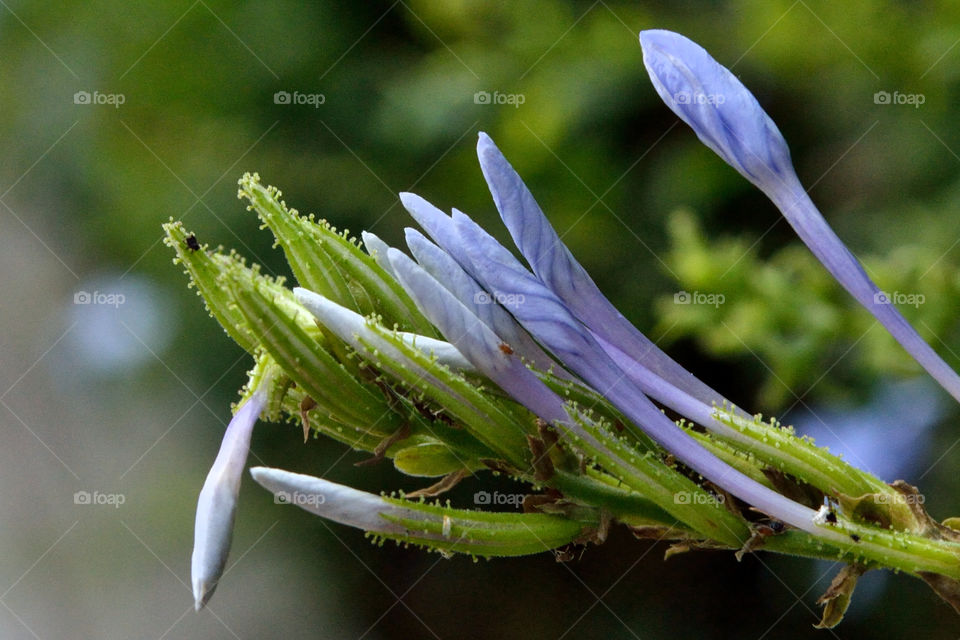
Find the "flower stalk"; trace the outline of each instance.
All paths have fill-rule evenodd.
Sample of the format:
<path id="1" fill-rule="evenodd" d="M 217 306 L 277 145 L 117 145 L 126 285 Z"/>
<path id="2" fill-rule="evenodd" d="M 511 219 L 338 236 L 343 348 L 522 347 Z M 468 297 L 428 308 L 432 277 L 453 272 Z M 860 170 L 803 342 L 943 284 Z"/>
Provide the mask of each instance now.
<path id="1" fill-rule="evenodd" d="M 386 539 L 452 554 L 511 556 L 603 542 L 611 525 L 624 525 L 639 536 L 673 541 L 669 554 L 701 548 L 723 548 L 743 553 L 758 550 L 840 560 L 850 566 L 828 594 L 823 627 L 840 620 L 858 576 L 868 569 L 890 568 L 923 578 L 948 601 L 960 588 L 960 531 L 934 521 L 924 510 L 917 490 L 901 481 L 887 484 L 774 422 L 751 417 L 667 355 L 618 312 L 563 243 L 521 178 L 489 137 L 481 132 L 476 149 L 495 206 L 527 265 L 456 208 L 448 215 L 417 195 L 402 192 L 399 200 L 424 231 L 404 232 L 409 255 L 369 233 L 361 234 L 366 253 L 344 233 L 286 207 L 278 191 L 248 173 L 240 181 L 240 193 L 278 240 L 299 286 L 291 289 L 234 256 L 207 249 L 178 223 L 165 224 L 167 239 L 210 311 L 234 340 L 259 359 L 245 398 L 229 426 L 198 503 L 193 572 L 196 607 L 206 604 L 223 572 L 251 430 L 258 417 L 288 420 L 373 455 L 367 462 L 390 459 L 403 474 L 440 479 L 415 495 L 436 496 L 471 474 L 502 473 L 531 486 L 520 513 L 460 509 L 403 497 L 379 496 L 310 476 L 262 466 L 250 471 L 257 483 L 312 513 Z M 940 383 L 960 400 L 960 380 L 889 304 L 869 300 L 879 292 L 811 203 L 796 178 L 783 137 L 749 91 L 695 43 L 668 31 L 641 33 L 644 61 L 659 96 L 722 158 L 770 197 L 829 271 L 871 311 Z M 663 409 L 682 416 L 675 423 Z"/>

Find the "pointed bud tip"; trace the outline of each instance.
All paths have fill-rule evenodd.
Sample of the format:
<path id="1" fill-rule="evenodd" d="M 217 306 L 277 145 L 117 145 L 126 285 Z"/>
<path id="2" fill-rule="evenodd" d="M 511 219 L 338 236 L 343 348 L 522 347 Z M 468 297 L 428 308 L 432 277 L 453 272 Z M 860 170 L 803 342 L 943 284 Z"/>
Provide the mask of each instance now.
<path id="1" fill-rule="evenodd" d="M 671 43 L 688 42 L 692 43 L 692 41 L 678 33 L 667 30 L 659 29 L 642 30 L 639 34 L 639 40 L 642 48 L 662 46 Z"/>
<path id="2" fill-rule="evenodd" d="M 299 490 L 307 490 L 305 485 L 314 484 L 322 484 L 326 482 L 320 479 L 276 468 L 260 466 L 250 468 L 250 474 L 253 480 L 272 493 L 283 492 L 289 492 Z"/>
<path id="3" fill-rule="evenodd" d="M 478 138 L 477 147 L 478 155 L 482 154 L 486 150 L 491 148 L 493 149 L 497 149 L 496 145 L 487 133 L 481 131 L 478 134 Z"/>
<path id="4" fill-rule="evenodd" d="M 419 201 L 423 200 L 421 197 L 414 193 L 410 192 L 401 192 L 398 194 L 401 201 L 405 208 L 408 208 L 416 205 Z"/>
<path id="5" fill-rule="evenodd" d="M 683 35 L 672 31 L 660 29 L 644 30 L 639 34 L 639 40 L 647 64 L 646 56 L 656 53 L 679 59 L 696 59 L 704 58 L 712 60 L 712 56 L 699 44 Z"/>
<path id="6" fill-rule="evenodd" d="M 787 144 L 779 130 L 754 96 L 731 71 L 713 58 L 702 46 L 682 35 L 664 30 L 651 30 L 640 33 L 644 64 L 656 91 L 668 107 L 694 130 L 700 140 L 756 186 L 776 201 L 777 196 L 794 197 L 800 186 L 793 169 Z"/>
<path id="7" fill-rule="evenodd" d="M 212 584 L 208 579 L 202 579 L 194 577 L 192 588 L 194 599 L 194 609 L 198 612 L 204 608 L 211 598 L 218 584 L 215 580 Z"/>
<path id="8" fill-rule="evenodd" d="M 304 296 L 308 294 L 316 295 L 311 291 L 305 288 L 301 287 L 294 287 L 293 290 L 295 298 L 299 301 L 301 301 L 301 296 Z"/>
<path id="9" fill-rule="evenodd" d="M 408 246 L 412 239 L 415 242 L 426 241 L 426 237 L 417 229 L 412 227 L 404 227 L 404 236 Z"/>
<path id="10" fill-rule="evenodd" d="M 482 133 L 477 145 L 477 154 L 481 169 L 495 200 L 498 196 L 498 182 L 502 182 L 505 176 L 509 176 L 513 171 L 511 166 L 501 151 L 489 136 Z"/>
<path id="11" fill-rule="evenodd" d="M 388 249 L 387 257 L 389 261 L 394 268 L 402 272 L 403 272 L 408 262 L 412 262 L 412 259 L 403 252 L 398 249 L 392 247 Z"/>
<path id="12" fill-rule="evenodd" d="M 322 323 L 335 332 L 342 335 L 342 331 L 348 331 L 358 323 L 363 322 L 363 316 L 343 307 L 322 295 L 297 286 L 294 290 L 295 299 L 301 304 Z"/>

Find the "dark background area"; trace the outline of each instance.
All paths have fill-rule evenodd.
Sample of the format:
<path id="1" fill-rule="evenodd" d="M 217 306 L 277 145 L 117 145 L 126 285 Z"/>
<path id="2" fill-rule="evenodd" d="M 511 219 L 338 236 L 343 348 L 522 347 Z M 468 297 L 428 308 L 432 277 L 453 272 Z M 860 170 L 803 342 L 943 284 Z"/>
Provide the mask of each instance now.
<path id="1" fill-rule="evenodd" d="M 957 409 L 813 260 L 765 198 L 711 153 L 657 98 L 644 71 L 637 33 L 644 28 L 676 29 L 700 43 L 752 89 L 789 140 L 799 175 L 830 222 L 883 288 L 924 298 L 903 310 L 952 366 L 960 361 L 960 126 L 960 8 L 952 2 L 741 1 L 737 2 L 243 2 L 87 3 L 0 2 L 0 632 L 2 638 L 253 638 L 257 637 L 412 638 L 630 638 L 959 637 L 960 619 L 915 578 L 879 573 L 864 577 L 846 621 L 835 631 L 814 631 L 820 596 L 838 566 L 759 553 L 738 564 L 730 553 L 700 552 L 662 560 L 666 546 L 633 539 L 624 529 L 568 564 L 549 556 L 476 562 L 367 542 L 361 533 L 277 504 L 248 478 L 244 483 L 229 569 L 207 611 L 194 613 L 188 584 L 195 501 L 250 361 L 209 318 L 160 239 L 162 221 L 181 218 L 202 242 L 234 248 L 272 273 L 289 273 L 270 236 L 236 198 L 236 179 L 249 170 L 282 189 L 287 203 L 356 233 L 366 228 L 395 245 L 410 222 L 395 193 L 412 189 L 445 209 L 456 205 L 505 240 L 474 156 L 476 132 L 487 131 L 526 180 L 568 245 L 623 312 L 681 362 L 742 406 L 781 417 L 890 481 L 899 477 L 919 485 L 937 519 L 960 514 Z M 325 439 L 303 444 L 297 426 L 262 424 L 255 433 L 251 463 L 285 467 L 376 492 L 421 486 L 385 464 L 356 469 L 363 456 Z M 463 507 L 477 490 L 523 491 L 504 480 L 467 480 L 449 496 Z M 722 293 L 723 306 L 675 305 L 677 291 Z M 322 95 L 323 104 L 277 104 L 275 93 Z M 77 491 L 115 504 L 79 504 Z"/>

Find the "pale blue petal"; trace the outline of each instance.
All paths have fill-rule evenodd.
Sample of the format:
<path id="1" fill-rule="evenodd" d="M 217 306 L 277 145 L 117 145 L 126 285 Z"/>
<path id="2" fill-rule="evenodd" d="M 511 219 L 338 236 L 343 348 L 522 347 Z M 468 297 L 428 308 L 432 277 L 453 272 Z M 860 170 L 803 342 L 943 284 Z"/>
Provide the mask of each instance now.
<path id="1" fill-rule="evenodd" d="M 201 609 L 211 597 L 223 572 L 230 549 L 238 496 L 243 469 L 249 452 L 252 430 L 267 401 L 266 384 L 262 383 L 236 412 L 227 427 L 217 456 L 209 472 L 199 496 L 196 513 L 194 546 L 191 563 L 192 586 L 196 610 Z"/>
<path id="2" fill-rule="evenodd" d="M 370 327 L 365 317 L 332 301 L 317 293 L 298 287 L 293 290 L 296 298 L 319 322 L 345 342 L 361 352 L 367 352 L 367 348 L 361 341 L 365 341 L 381 354 L 384 365 L 389 367 L 402 366 L 421 373 L 424 379 L 428 379 L 438 385 L 442 384 L 419 365 L 408 358 L 389 341 Z M 473 365 L 450 343 L 411 333 L 397 332 L 396 336 L 406 344 L 419 350 L 425 355 L 435 358 L 438 363 L 457 371 L 470 372 L 474 371 Z"/>
<path id="3" fill-rule="evenodd" d="M 255 481 L 274 494 L 278 501 L 295 505 L 309 512 L 339 523 L 375 533 L 401 535 L 408 533 L 403 525 L 392 522 L 385 517 L 420 520 L 424 514 L 388 502 L 379 496 L 315 477 L 267 467 L 253 467 L 250 472 Z"/>
<path id="4" fill-rule="evenodd" d="M 407 228 L 406 233 L 406 240 L 411 252 L 421 266 L 467 307 L 511 348 L 534 366 L 543 371 L 551 370 L 560 377 L 569 377 L 561 368 L 500 305 L 496 298 L 486 291 L 447 253 L 427 239 L 416 230 Z"/>
<path id="5" fill-rule="evenodd" d="M 469 260 L 466 256 L 464 249 L 460 245 L 451 218 L 445 213 L 418 195 L 410 193 L 401 193 L 400 196 L 402 204 L 423 230 L 470 275 L 473 275 Z"/>
<path id="6" fill-rule="evenodd" d="M 666 417 L 610 358 L 589 332 L 569 312 L 560 300 L 544 285 L 522 267 L 516 259 L 465 215 L 455 212 L 454 219 L 461 243 L 466 249 L 483 284 L 495 290 L 515 292 L 520 296 L 518 304 L 506 306 L 519 322 L 560 361 L 608 399 L 635 424 L 677 458 L 715 484 L 771 516 L 802 529 L 824 535 L 824 531 L 813 523 L 814 511 L 775 492 L 724 463 Z M 473 356 L 449 335 L 445 334 L 482 371 L 484 366 L 473 357 L 484 358 L 483 353 Z M 503 387 L 522 403 L 522 396 L 508 387 Z M 405 275 L 398 269 L 398 278 Z"/>
<path id="7" fill-rule="evenodd" d="M 538 278 L 558 296 L 575 316 L 596 334 L 637 360 L 646 368 L 707 405 L 724 403 L 722 396 L 701 381 L 671 358 L 631 324 L 602 293 L 589 275 L 563 243 L 520 177 L 488 136 L 480 132 L 477 150 L 482 170 L 497 208 L 514 241 Z"/>
<path id="8" fill-rule="evenodd" d="M 368 254 L 373 257 L 377 264 L 386 271 L 389 275 L 394 276 L 386 256 L 389 246 L 377 236 L 367 231 L 362 231 L 361 237 Z"/>
<path id="9" fill-rule="evenodd" d="M 430 274 L 404 254 L 392 249 L 389 254 L 398 279 L 424 314 L 457 349 L 480 371 L 536 414 L 546 420 L 567 419 L 562 401 L 531 372 L 527 369 L 518 355 L 505 352 L 499 348 L 503 341 L 466 306 L 449 291 L 441 286 Z"/>
<path id="10" fill-rule="evenodd" d="M 776 190 L 798 186 L 788 147 L 780 131 L 759 104 L 751 92 L 729 71 L 717 62 L 700 46 L 682 35 L 664 30 L 649 30 L 640 33 L 644 62 L 656 91 L 667 105 L 685 122 L 692 127 L 699 139 L 749 180 L 768 194 Z"/>
<path id="11" fill-rule="evenodd" d="M 448 367 L 452 370 L 467 373 L 476 373 L 476 370 L 470 362 L 464 358 L 454 346 L 448 342 L 409 332 L 396 332 L 397 337 L 409 346 L 417 349 L 425 355 L 436 358 L 437 362 Z"/>

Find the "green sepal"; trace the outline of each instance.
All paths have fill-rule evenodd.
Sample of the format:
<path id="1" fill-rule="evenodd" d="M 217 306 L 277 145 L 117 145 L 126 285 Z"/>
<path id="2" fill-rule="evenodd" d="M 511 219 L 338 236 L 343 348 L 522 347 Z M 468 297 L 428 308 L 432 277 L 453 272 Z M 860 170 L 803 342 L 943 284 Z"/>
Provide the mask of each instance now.
<path id="1" fill-rule="evenodd" d="M 620 521 L 630 526 L 660 525 L 675 520 L 668 513 L 641 494 L 628 488 L 607 474 L 588 467 L 582 475 L 558 471 L 550 480 L 549 485 L 562 492 L 565 498 L 585 505 L 596 506 L 601 505 Z M 679 530 L 684 526 L 676 522 L 675 527 Z"/>
<path id="2" fill-rule="evenodd" d="M 408 518 L 382 515 L 385 520 L 404 526 L 408 531 L 407 535 L 376 534 L 376 538 L 384 538 L 421 546 L 447 553 L 454 552 L 483 557 L 508 557 L 542 553 L 577 541 L 588 528 L 596 526 L 598 520 L 579 521 L 559 516 L 535 513 L 514 513 L 467 510 L 389 497 L 383 497 L 387 501 L 416 513 L 417 517 Z"/>
<path id="3" fill-rule="evenodd" d="M 440 477 L 460 470 L 475 471 L 486 467 L 479 462 L 465 466 L 463 459 L 456 454 L 448 445 L 437 442 L 428 442 L 412 446 L 407 446 L 397 451 L 393 458 L 394 466 L 400 471 L 408 475 L 420 477 Z"/>
<path id="4" fill-rule="evenodd" d="M 209 250 L 206 244 L 199 245 L 194 235 L 186 231 L 182 223 L 173 219 L 162 225 L 166 235 L 164 243 L 175 250 L 177 255 L 173 262 L 182 264 L 191 280 L 190 286 L 195 287 L 209 313 L 214 317 L 229 336 L 249 353 L 254 354 L 259 344 L 246 328 L 246 321 L 227 291 L 218 285 L 217 280 L 224 268 L 224 261 L 231 261 L 239 272 L 247 272 L 247 277 L 253 279 L 253 271 L 245 266 L 233 253 L 227 256 Z M 192 243 L 197 243 L 198 249 L 191 248 L 188 244 L 188 239 Z"/>
<path id="5" fill-rule="evenodd" d="M 247 173 L 239 181 L 238 197 L 247 199 L 250 203 L 249 209 L 255 210 L 263 222 L 274 234 L 300 286 L 323 295 L 341 305 L 364 315 L 375 313 L 383 316 L 389 324 L 396 324 L 403 329 L 425 335 L 436 336 L 436 332 L 403 289 L 372 257 L 362 250 L 346 231 L 339 233 L 324 220 L 316 221 L 313 216 L 302 217 L 295 209 L 289 209 L 281 199 L 281 192 L 274 187 L 262 185 L 258 174 Z"/>
<path id="6" fill-rule="evenodd" d="M 547 386 L 566 401 L 575 405 L 578 409 L 579 413 L 598 423 L 608 424 L 621 435 L 628 437 L 637 443 L 638 448 L 645 451 L 653 451 L 661 449 L 652 439 L 639 429 L 627 430 L 623 427 L 630 421 L 604 397 L 588 386 L 578 381 L 573 381 L 561 378 L 549 372 L 545 372 L 532 368 Z"/>
<path id="7" fill-rule="evenodd" d="M 485 393 L 461 374 L 438 362 L 436 358 L 405 342 L 394 332 L 368 319 L 365 326 L 368 331 L 356 338 L 362 349 L 358 353 L 378 369 L 406 388 L 411 402 L 421 405 L 426 401 L 439 405 L 444 412 L 455 419 L 478 440 L 512 464 L 524 468 L 528 466 L 529 452 L 525 434 L 532 433 L 533 418 L 515 403 L 497 398 Z"/>
<path id="8" fill-rule="evenodd" d="M 583 418 L 575 404 L 568 404 L 568 414 L 575 417 L 579 430 L 563 425 L 555 425 L 559 433 L 605 471 L 645 497 L 676 519 L 702 536 L 736 548 L 750 537 L 745 523 L 724 505 L 723 501 L 663 461 L 656 452 L 638 450 L 635 443 L 613 434 L 609 425 Z"/>
<path id="9" fill-rule="evenodd" d="M 383 394 L 375 387 L 359 381 L 324 348 L 321 335 L 310 314 L 297 303 L 290 291 L 265 278 L 251 279 L 243 277 L 243 273 L 233 269 L 227 269 L 222 273 L 219 281 L 232 295 L 251 332 L 294 382 L 329 413 L 329 417 L 337 422 L 354 426 L 384 437 L 398 430 L 404 423 L 403 417 L 392 411 Z"/>
<path id="10" fill-rule="evenodd" d="M 823 447 L 817 447 L 810 438 L 796 436 L 792 427 L 780 425 L 775 419 L 765 423 L 760 415 L 748 419 L 725 407 L 715 407 L 715 417 L 721 422 L 731 427 L 740 435 L 736 438 L 730 438 L 721 433 L 714 433 L 715 437 L 751 454 L 768 466 L 790 475 L 819 489 L 829 495 L 843 494 L 856 496 L 871 493 L 886 493 L 890 491 L 885 483 L 871 474 L 856 468 Z"/>
<path id="11" fill-rule="evenodd" d="M 258 347 L 255 357 L 254 367 L 248 372 L 248 380 L 241 390 L 241 399 L 234 407 L 234 412 L 258 389 L 265 385 L 267 386 L 267 402 L 260 416 L 261 420 L 272 422 L 280 420 L 284 412 L 284 399 L 293 385 L 292 381 L 266 350 Z"/>

